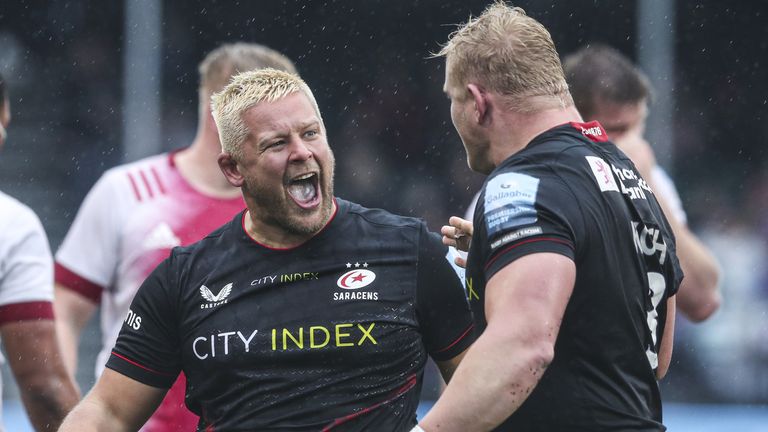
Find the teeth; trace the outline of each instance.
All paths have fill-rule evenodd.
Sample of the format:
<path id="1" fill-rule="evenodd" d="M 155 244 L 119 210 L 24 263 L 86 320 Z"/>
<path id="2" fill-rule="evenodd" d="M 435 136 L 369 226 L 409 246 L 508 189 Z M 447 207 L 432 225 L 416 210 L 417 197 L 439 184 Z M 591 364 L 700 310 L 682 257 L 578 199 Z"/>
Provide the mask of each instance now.
<path id="1" fill-rule="evenodd" d="M 305 180 L 313 176 L 315 174 L 313 173 L 308 173 L 301 176 L 294 178 L 293 181 Z"/>

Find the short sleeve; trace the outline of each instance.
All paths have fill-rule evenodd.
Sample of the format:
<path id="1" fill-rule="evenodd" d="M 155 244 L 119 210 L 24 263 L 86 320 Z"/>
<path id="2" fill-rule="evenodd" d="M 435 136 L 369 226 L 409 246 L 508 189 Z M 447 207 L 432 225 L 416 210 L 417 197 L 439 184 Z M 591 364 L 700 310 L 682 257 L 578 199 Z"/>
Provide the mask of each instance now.
<path id="1" fill-rule="evenodd" d="M 108 171 L 97 182 L 86 196 L 61 246 L 56 254 L 56 282 L 96 302 L 100 301 L 101 290 L 110 285 L 118 262 L 120 236 L 118 231 L 123 225 L 119 219 L 125 212 L 121 210 L 121 201 L 133 199 L 129 191 L 123 190 L 129 187 L 121 174 L 115 171 Z"/>
<path id="2" fill-rule="evenodd" d="M 15 203 L 14 209 L 5 209 L 10 217 L 7 224 L 3 224 L 0 242 L 0 323 L 23 320 L 52 318 L 53 280 L 52 259 L 48 241 L 41 223 L 32 211 L 19 203 Z"/>
<path id="3" fill-rule="evenodd" d="M 464 351 L 476 338 L 471 312 L 465 295 L 461 279 L 451 261 L 453 256 L 437 234 L 428 232 L 422 224 L 422 232 L 420 236 L 417 291 L 417 312 L 423 340 L 430 355 L 436 361 L 449 360 Z"/>
<path id="4" fill-rule="evenodd" d="M 574 227 L 581 223 L 582 217 L 574 198 L 569 189 L 559 177 L 542 170 L 538 173 L 520 172 L 512 172 L 500 173 L 489 180 L 481 194 L 480 213 L 474 222 L 482 224 L 481 239 L 484 256 L 489 257 L 483 266 L 487 280 L 509 263 L 527 254 L 547 252 L 561 254 L 575 261 L 575 232 Z"/>
<path id="5" fill-rule="evenodd" d="M 175 296 L 175 281 L 172 256 L 157 267 L 140 287 L 123 322 L 116 344 L 105 366 L 131 378 L 148 385 L 161 388 L 170 388 L 181 370 L 179 337 L 175 320 L 177 316 Z"/>

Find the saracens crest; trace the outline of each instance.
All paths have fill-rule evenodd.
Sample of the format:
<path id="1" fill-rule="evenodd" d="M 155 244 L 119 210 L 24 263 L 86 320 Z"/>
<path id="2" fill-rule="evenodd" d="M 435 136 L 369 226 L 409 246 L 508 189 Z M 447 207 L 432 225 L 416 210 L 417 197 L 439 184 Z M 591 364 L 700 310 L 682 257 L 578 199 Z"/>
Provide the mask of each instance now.
<path id="1" fill-rule="evenodd" d="M 362 263 L 356 262 L 352 270 L 353 263 L 348 262 L 346 266 L 349 270 L 342 274 L 337 281 L 337 286 L 345 291 L 342 292 L 333 292 L 333 301 L 348 300 L 378 300 L 378 292 L 364 291 L 357 291 L 372 284 L 376 278 L 376 273 L 368 269 L 369 265 L 367 262 Z"/>

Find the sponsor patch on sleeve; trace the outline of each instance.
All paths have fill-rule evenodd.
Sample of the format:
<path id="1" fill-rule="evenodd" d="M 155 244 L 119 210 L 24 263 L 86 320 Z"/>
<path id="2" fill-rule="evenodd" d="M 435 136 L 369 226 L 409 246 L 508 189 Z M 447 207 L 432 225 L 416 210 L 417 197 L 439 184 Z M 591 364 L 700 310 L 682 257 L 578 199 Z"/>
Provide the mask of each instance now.
<path id="1" fill-rule="evenodd" d="M 516 173 L 505 173 L 497 176 L 489 181 L 485 190 L 484 201 L 484 217 L 486 224 L 489 239 L 498 233 L 521 226 L 535 223 L 537 219 L 535 205 L 539 182 L 539 179 L 528 175 Z"/>
<path id="2" fill-rule="evenodd" d="M 530 227 L 526 227 L 506 234 L 491 243 L 491 249 L 495 250 L 502 246 L 520 239 L 536 235 L 542 234 L 543 232 L 542 228 L 538 226 L 532 226 Z"/>
<path id="3" fill-rule="evenodd" d="M 610 165 L 599 157 L 591 156 L 585 156 L 589 164 L 600 189 L 602 192 L 609 191 L 614 191 L 619 192 L 619 187 L 612 173 L 612 169 Z"/>

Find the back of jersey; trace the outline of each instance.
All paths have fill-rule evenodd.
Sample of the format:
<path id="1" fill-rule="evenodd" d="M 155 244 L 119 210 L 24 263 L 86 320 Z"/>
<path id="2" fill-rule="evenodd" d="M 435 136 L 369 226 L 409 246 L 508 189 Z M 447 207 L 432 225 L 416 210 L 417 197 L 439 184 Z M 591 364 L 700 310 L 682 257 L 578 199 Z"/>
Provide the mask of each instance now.
<path id="1" fill-rule="evenodd" d="M 555 128 L 534 139 L 529 146 L 500 165 L 487 182 L 475 219 L 476 225 L 467 277 L 477 277 L 480 267 L 488 279 L 506 263 L 530 253 L 553 252 L 569 256 L 576 264 L 576 282 L 564 316 L 556 343 L 554 360 L 530 396 L 499 430 L 586 431 L 604 427 L 610 430 L 662 430 L 660 397 L 654 373 L 666 315 L 666 300 L 676 292 L 680 280 L 679 265 L 674 253 L 674 239 L 653 193 L 623 153 L 602 137 L 589 136 L 590 125 L 571 124 Z M 518 201 L 516 207 L 498 207 L 503 185 L 529 183 L 530 209 L 524 213 Z M 501 212 L 512 215 L 518 224 L 512 228 Z M 485 281 L 483 277 L 477 289 L 482 299 Z M 475 263 L 477 254 L 481 256 L 481 263 Z"/>

